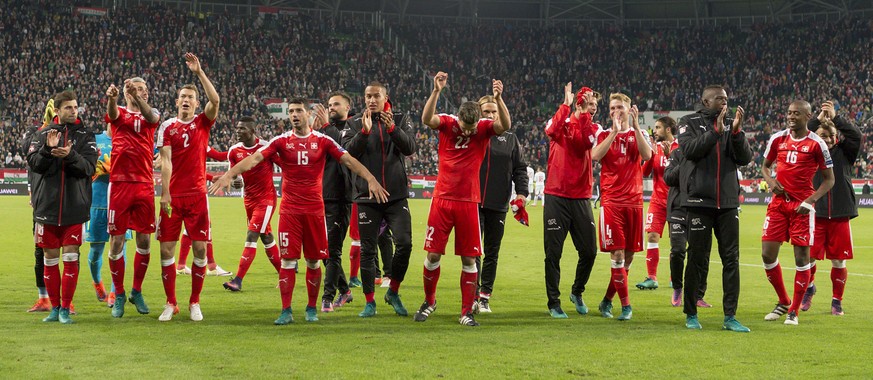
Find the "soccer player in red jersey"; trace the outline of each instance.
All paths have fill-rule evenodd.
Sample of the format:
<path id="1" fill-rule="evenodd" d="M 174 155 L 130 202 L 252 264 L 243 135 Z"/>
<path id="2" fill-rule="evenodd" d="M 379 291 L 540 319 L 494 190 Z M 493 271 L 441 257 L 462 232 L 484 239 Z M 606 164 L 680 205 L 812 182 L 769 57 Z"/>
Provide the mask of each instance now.
<path id="1" fill-rule="evenodd" d="M 632 316 L 632 308 L 628 300 L 627 270 L 632 262 L 634 253 L 642 250 L 643 223 L 642 218 L 643 201 L 642 180 L 642 162 L 651 159 L 652 153 L 648 135 L 639 127 L 637 107 L 633 106 L 629 97 L 620 93 L 612 93 L 610 97 L 610 114 L 613 124 L 611 129 L 598 131 L 596 137 L 597 143 L 592 152 L 592 159 L 601 162 L 602 211 L 600 215 L 600 241 L 601 251 L 610 253 L 612 276 L 604 298 L 598 307 L 603 317 L 612 318 L 612 297 L 618 293 L 622 307 L 622 311 L 617 320 L 629 320 Z"/>
<path id="2" fill-rule="evenodd" d="M 42 321 L 49 322 L 73 323 L 71 317 L 71 304 L 76 288 L 79 271 L 79 248 L 83 240 L 83 223 L 90 219 L 90 208 L 92 200 L 91 177 L 94 173 L 99 153 L 93 133 L 87 130 L 78 117 L 78 104 L 75 92 L 65 91 L 55 96 L 58 112 L 57 118 L 46 128 L 38 132 L 28 149 L 27 160 L 32 172 L 37 173 L 32 188 L 33 219 L 35 223 L 34 242 L 44 250 L 44 269 L 43 276 L 52 307 L 50 314 Z M 64 264 L 63 273 L 58 266 L 62 258 Z"/>
<path id="3" fill-rule="evenodd" d="M 109 267 L 116 295 L 111 314 L 118 319 L 124 315 L 124 306 L 127 300 L 124 285 L 125 263 L 123 248 L 127 229 L 136 231 L 136 253 L 134 257 L 134 270 L 133 283 L 130 299 L 140 314 L 148 314 L 149 310 L 141 293 L 141 287 L 148 267 L 150 255 L 150 238 L 155 229 L 155 211 L 153 162 L 154 136 L 160 120 L 159 112 L 148 105 L 149 93 L 144 79 L 136 77 L 125 81 L 123 88 L 126 107 L 117 106 L 118 89 L 112 84 L 107 90 L 107 113 L 105 118 L 113 137 L 113 149 L 111 154 L 112 170 L 109 177 L 108 227 L 110 238 Z"/>
<path id="4" fill-rule="evenodd" d="M 653 135 L 656 148 L 652 151 L 652 158 L 643 164 L 643 176 L 652 176 L 653 182 L 653 190 L 645 223 L 645 231 L 647 235 L 646 257 L 647 277 L 635 286 L 641 290 L 648 289 L 653 290 L 658 288 L 657 275 L 657 269 L 659 261 L 659 241 L 662 236 L 667 217 L 667 197 L 669 188 L 664 181 L 664 170 L 670 157 L 670 152 L 679 145 L 673 138 L 677 129 L 675 120 L 667 116 L 658 119 L 653 130 Z"/>
<path id="5" fill-rule="evenodd" d="M 460 256 L 463 267 L 460 279 L 462 302 L 460 325 L 479 326 L 473 317 L 473 306 L 476 296 L 478 272 L 475 261 L 482 253 L 478 208 L 481 196 L 478 172 L 493 135 L 501 135 L 511 127 L 510 115 L 502 98 L 503 84 L 498 80 L 493 80 L 493 94 L 498 110 L 497 120 L 480 118 L 481 112 L 477 102 L 465 102 L 459 107 L 458 116 L 435 113 L 437 100 L 446 84 L 448 75 L 439 71 L 434 78 L 433 90 L 423 109 L 422 122 L 432 129 L 439 131 L 439 173 L 429 214 L 424 248 L 428 253 L 424 263 L 423 273 L 425 301 L 414 315 L 414 321 L 424 322 L 436 307 L 435 293 L 440 274 L 440 260 L 445 251 L 450 232 L 455 228 L 455 255 Z"/>
<path id="6" fill-rule="evenodd" d="M 200 295 L 206 273 L 206 243 L 210 238 L 210 231 L 205 173 L 206 153 L 210 132 L 218 115 L 220 99 L 219 95 L 203 70 L 197 56 L 191 53 L 185 53 L 185 64 L 198 78 L 209 100 L 199 115 L 195 113 L 200 105 L 197 87 L 189 83 L 179 89 L 176 101 L 177 111 L 177 121 L 165 129 L 160 153 L 162 160 L 161 169 L 162 185 L 161 206 L 157 238 L 160 242 L 162 277 L 167 302 L 158 321 L 170 321 L 178 311 L 175 288 L 176 282 L 175 249 L 183 223 L 191 239 L 194 256 L 192 271 L 192 289 L 189 301 L 190 319 L 200 322 L 203 318 L 200 306 Z"/>
<path id="7" fill-rule="evenodd" d="M 834 166 L 835 183 L 829 192 L 816 203 L 816 227 L 814 241 L 811 250 L 811 268 L 810 285 L 801 303 L 801 310 L 806 311 L 811 307 L 811 300 L 815 292 L 816 260 L 831 259 L 832 265 L 830 276 L 833 285 L 831 305 L 832 315 L 843 315 L 842 301 L 847 278 L 846 260 L 853 259 L 853 247 L 851 227 L 849 221 L 858 216 L 858 208 L 852 183 L 853 167 L 862 145 L 863 136 L 859 128 L 845 118 L 836 114 L 833 102 L 827 101 L 821 105 L 821 112 L 817 119 L 812 119 L 807 127 L 824 140 L 830 151 Z M 813 185 L 821 184 L 823 178 L 819 172 L 813 179 Z M 837 138 L 837 130 L 840 134 L 839 142 Z"/>
<path id="8" fill-rule="evenodd" d="M 762 174 L 774 195 L 768 207 L 763 227 L 762 244 L 762 255 L 765 271 L 778 296 L 778 302 L 774 310 L 765 316 L 766 321 L 778 320 L 783 314 L 788 313 L 784 324 L 789 325 L 798 325 L 797 312 L 810 281 L 810 247 L 814 242 L 815 220 L 814 204 L 834 186 L 833 163 L 826 143 L 817 135 L 809 130 L 807 126 L 812 114 L 810 103 L 802 100 L 795 100 L 789 105 L 786 117 L 788 128 L 773 134 L 768 143 L 762 167 Z M 778 261 L 778 254 L 782 243 L 787 241 L 793 245 L 796 269 L 793 302 L 789 297 L 784 285 L 781 266 Z M 813 187 L 812 178 L 821 170 L 823 180 L 817 189 Z M 774 162 L 778 169 L 778 180 L 772 174 Z"/>
<path id="9" fill-rule="evenodd" d="M 245 243 L 236 276 L 223 284 L 224 288 L 236 292 L 242 289 L 242 282 L 256 255 L 258 238 L 263 242 L 268 259 L 275 269 L 279 272 L 279 251 L 272 233 L 270 222 L 276 206 L 276 193 L 273 181 L 273 164 L 271 160 L 266 159 L 234 180 L 233 184 L 234 188 L 244 188 L 244 201 L 247 218 L 248 228 Z M 233 167 L 244 159 L 254 154 L 260 149 L 267 146 L 267 142 L 256 137 L 256 121 L 251 117 L 246 116 L 239 119 L 236 128 L 236 135 L 239 142 L 231 147 L 226 157 Z"/>
<path id="10" fill-rule="evenodd" d="M 291 303 L 296 277 L 297 263 L 303 253 L 307 267 L 306 278 L 308 297 L 306 321 L 317 322 L 317 304 L 322 274 L 320 261 L 328 258 L 328 246 L 322 192 L 322 180 L 326 158 L 328 154 L 365 180 L 368 185 L 370 196 L 382 204 L 387 200 L 388 194 L 371 173 L 332 139 L 312 129 L 309 124 L 309 113 L 306 99 L 296 98 L 289 101 L 289 114 L 292 130 L 272 139 L 269 144 L 235 165 L 224 176 L 217 178 L 209 190 L 213 193 L 230 185 L 233 177 L 251 170 L 264 160 L 269 160 L 278 164 L 283 170 L 282 201 L 280 209 L 279 238 L 281 261 L 279 273 L 279 284 L 283 309 L 275 324 L 284 325 L 293 322 Z M 368 111 L 364 116 L 369 119 Z"/>
<path id="11" fill-rule="evenodd" d="M 591 155 L 595 132 L 602 128 L 591 120 L 596 113 L 600 95 L 587 87 L 583 87 L 574 95 L 571 82 L 564 86 L 564 100 L 553 117 L 547 124 L 544 130 L 549 139 L 548 175 L 544 192 L 546 201 L 543 212 L 545 281 L 549 312 L 553 318 L 569 318 L 561 306 L 559 285 L 561 276 L 560 264 L 567 235 L 571 237 L 578 256 L 573 284 L 569 298 L 579 314 L 586 315 L 589 310 L 582 297 L 597 255 L 596 236 L 593 213 L 590 204 L 594 182 Z"/>

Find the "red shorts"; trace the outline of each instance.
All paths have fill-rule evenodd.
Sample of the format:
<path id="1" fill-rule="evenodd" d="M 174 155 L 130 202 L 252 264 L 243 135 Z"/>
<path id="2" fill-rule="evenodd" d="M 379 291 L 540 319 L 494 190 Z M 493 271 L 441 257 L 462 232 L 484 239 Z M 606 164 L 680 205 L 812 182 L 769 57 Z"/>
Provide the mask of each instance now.
<path id="1" fill-rule="evenodd" d="M 815 226 L 815 219 L 812 214 L 799 214 L 794 211 L 803 201 L 788 201 L 780 196 L 775 196 L 768 206 L 763 228 L 762 241 L 779 242 L 789 242 L 795 246 L 809 246 L 813 245 Z"/>
<path id="2" fill-rule="evenodd" d="M 600 219 L 600 243 L 601 251 L 606 252 L 612 252 L 618 250 L 623 250 L 627 252 L 640 252 L 644 249 L 642 245 L 643 239 L 643 232 L 642 207 L 627 207 L 605 206 L 601 208 Z"/>
<path id="3" fill-rule="evenodd" d="M 38 247 L 48 249 L 58 249 L 64 246 L 81 246 L 83 239 L 83 224 L 78 224 L 63 226 L 47 225 L 40 223 L 36 223 L 34 233 L 34 242 Z"/>
<path id="4" fill-rule="evenodd" d="M 352 203 L 351 214 L 349 229 L 349 236 L 352 240 L 356 241 L 360 241 L 360 237 L 358 219 L 359 221 L 358 214 L 358 208 L 356 203 Z"/>
<path id="5" fill-rule="evenodd" d="M 661 237 L 666 223 L 667 211 L 666 205 L 654 204 L 650 203 L 645 223 L 645 233 L 656 233 Z"/>
<path id="6" fill-rule="evenodd" d="M 301 258 L 301 250 L 306 260 L 323 260 L 329 258 L 328 249 L 327 231 L 324 215 L 296 214 L 280 213 L 278 230 L 280 255 L 282 259 L 291 260 L 297 260 Z"/>
<path id="7" fill-rule="evenodd" d="M 481 239 L 478 208 L 478 204 L 474 202 L 455 201 L 438 198 L 433 198 L 428 217 L 424 248 L 426 252 L 444 254 L 449 236 L 453 228 L 455 229 L 455 255 L 473 257 L 481 256 Z"/>
<path id="8" fill-rule="evenodd" d="M 168 216 L 162 209 L 158 222 L 159 226 L 157 230 L 157 240 L 161 242 L 178 241 L 182 225 L 184 223 L 187 235 L 193 241 L 210 241 L 211 239 L 208 201 L 205 193 L 200 195 L 173 197 L 171 199 L 171 212 Z"/>
<path id="9" fill-rule="evenodd" d="M 275 202 L 269 203 L 270 202 L 250 203 L 246 202 L 245 207 L 248 223 L 248 230 L 262 234 L 267 234 L 271 233 L 271 219 L 275 210 Z"/>
<path id="10" fill-rule="evenodd" d="M 147 234 L 156 232 L 155 211 L 155 203 L 154 184 L 145 182 L 110 182 L 108 189 L 108 226 L 109 234 L 115 236 L 125 234 L 128 229 Z"/>
<path id="11" fill-rule="evenodd" d="M 811 258 L 818 260 L 848 260 L 853 258 L 853 245 L 851 228 L 848 218 L 829 219 L 825 218 L 815 218 L 815 223 L 814 240 L 810 252 Z"/>

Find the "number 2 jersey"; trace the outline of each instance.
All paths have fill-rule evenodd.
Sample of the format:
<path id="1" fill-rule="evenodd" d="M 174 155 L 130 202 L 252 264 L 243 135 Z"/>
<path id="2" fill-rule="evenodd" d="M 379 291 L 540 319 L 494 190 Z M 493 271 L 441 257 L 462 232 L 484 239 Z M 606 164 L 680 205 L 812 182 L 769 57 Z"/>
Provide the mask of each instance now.
<path id="1" fill-rule="evenodd" d="M 266 160 L 270 160 L 280 166 L 283 172 L 282 189 L 282 200 L 280 208 L 280 214 L 288 213 L 324 216 L 324 207 L 322 193 L 322 185 L 325 162 L 328 154 L 338 161 L 346 151 L 339 144 L 329 137 L 315 130 L 304 136 L 300 136 L 291 131 L 276 137 L 259 150 Z"/>

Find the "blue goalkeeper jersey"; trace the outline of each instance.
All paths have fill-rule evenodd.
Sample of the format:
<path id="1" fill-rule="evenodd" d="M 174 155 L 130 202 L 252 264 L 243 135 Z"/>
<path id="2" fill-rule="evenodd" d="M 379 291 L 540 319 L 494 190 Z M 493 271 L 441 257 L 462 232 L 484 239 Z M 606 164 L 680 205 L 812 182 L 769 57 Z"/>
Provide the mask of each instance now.
<path id="1" fill-rule="evenodd" d="M 92 208 L 107 208 L 108 200 L 109 173 L 96 177 L 92 184 Z M 103 161 L 111 155 L 112 142 L 106 131 L 95 136 L 97 146 L 99 150 L 100 158 L 99 156 L 98 161 Z"/>

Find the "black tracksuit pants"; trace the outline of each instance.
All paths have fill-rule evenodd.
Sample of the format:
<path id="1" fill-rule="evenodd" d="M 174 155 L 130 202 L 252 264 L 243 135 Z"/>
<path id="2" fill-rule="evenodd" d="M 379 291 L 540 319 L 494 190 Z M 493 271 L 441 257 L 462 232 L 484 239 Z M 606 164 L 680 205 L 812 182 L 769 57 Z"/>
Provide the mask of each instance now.
<path id="1" fill-rule="evenodd" d="M 549 309 L 560 306 L 560 263 L 567 234 L 571 236 L 578 255 L 574 283 L 571 289 L 572 294 L 581 295 L 590 276 L 596 257 L 596 237 L 592 211 L 589 199 L 571 199 L 545 194 L 544 219 L 545 281 Z"/>
<path id="2" fill-rule="evenodd" d="M 681 223 L 670 223 L 669 228 L 671 248 L 669 258 L 671 280 L 673 289 L 682 289 L 685 265 L 687 241 L 687 226 Z M 697 299 L 701 299 L 704 297 L 707 285 L 707 280 L 709 268 L 709 259 L 707 258 L 706 263 L 700 274 Z"/>
<path id="3" fill-rule="evenodd" d="M 347 234 L 350 220 L 351 204 L 342 202 L 325 201 L 325 220 L 327 227 L 328 246 L 329 258 L 324 260 L 325 270 L 323 300 L 332 302 L 338 291 L 342 294 L 348 293 L 349 289 L 348 283 L 342 265 L 342 259 L 343 243 Z"/>
<path id="4" fill-rule="evenodd" d="M 505 228 L 505 223 L 507 212 L 487 209 L 480 207 L 479 212 L 480 230 L 483 234 L 483 242 L 484 258 L 480 257 L 476 257 L 476 264 L 479 269 L 480 283 L 479 292 L 487 294 L 492 294 L 496 275 L 498 262 L 499 252 Z"/>
<path id="5" fill-rule="evenodd" d="M 701 274 L 706 268 L 712 246 L 712 237 L 714 233 L 718 242 L 718 252 L 723 265 L 723 307 L 725 316 L 735 316 L 740 288 L 739 257 L 739 225 L 738 212 L 737 208 L 723 209 L 688 207 L 688 263 L 685 270 L 684 303 L 684 313 L 688 315 L 697 315 L 696 303 L 699 292 Z"/>
<path id="6" fill-rule="evenodd" d="M 363 290 L 365 294 L 375 292 L 374 282 L 376 275 L 376 265 L 375 261 L 380 226 L 383 219 L 386 221 L 392 234 L 395 246 L 395 250 L 391 263 L 390 276 L 392 282 L 397 281 L 402 282 L 405 278 L 412 249 L 411 218 L 407 199 L 403 198 L 383 204 L 371 203 L 358 203 L 358 218 L 361 243 L 361 280 L 363 284 Z"/>

